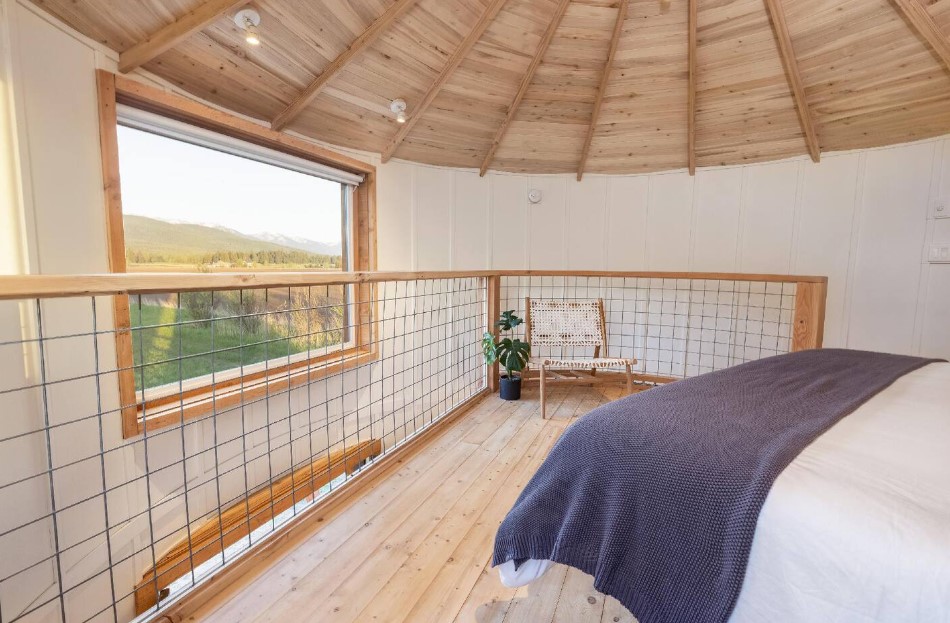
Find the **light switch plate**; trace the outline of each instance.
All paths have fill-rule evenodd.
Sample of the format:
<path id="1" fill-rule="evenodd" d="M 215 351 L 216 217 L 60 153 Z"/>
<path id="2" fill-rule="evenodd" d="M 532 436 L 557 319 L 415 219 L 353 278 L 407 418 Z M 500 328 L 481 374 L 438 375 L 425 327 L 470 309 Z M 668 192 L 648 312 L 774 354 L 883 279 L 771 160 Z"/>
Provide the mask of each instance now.
<path id="1" fill-rule="evenodd" d="M 932 213 L 935 218 L 950 218 L 950 197 L 942 197 L 935 199 L 932 203 Z"/>
<path id="2" fill-rule="evenodd" d="M 930 263 L 950 263 L 950 244 L 936 244 L 931 246 L 928 258 Z"/>

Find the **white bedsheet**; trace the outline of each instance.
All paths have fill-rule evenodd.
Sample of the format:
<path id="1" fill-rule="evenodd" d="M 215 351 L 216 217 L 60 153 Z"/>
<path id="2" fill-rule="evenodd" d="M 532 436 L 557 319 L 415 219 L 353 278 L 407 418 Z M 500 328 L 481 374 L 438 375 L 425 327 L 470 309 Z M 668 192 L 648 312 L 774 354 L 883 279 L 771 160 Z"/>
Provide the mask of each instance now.
<path id="1" fill-rule="evenodd" d="M 744 584 L 730 623 L 950 623 L 950 364 L 937 362 L 904 376 L 812 443 L 777 479 L 761 511 Z M 538 578 L 551 566 L 547 561 L 536 561 L 515 571 L 512 561 L 499 567 L 503 584 L 519 587 Z"/>

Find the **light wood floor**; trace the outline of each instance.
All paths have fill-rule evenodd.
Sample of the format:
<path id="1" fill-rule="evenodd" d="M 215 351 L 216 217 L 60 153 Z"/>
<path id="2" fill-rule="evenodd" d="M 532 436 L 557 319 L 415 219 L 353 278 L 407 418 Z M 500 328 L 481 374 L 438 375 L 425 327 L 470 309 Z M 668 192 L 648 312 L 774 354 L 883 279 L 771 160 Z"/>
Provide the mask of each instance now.
<path id="1" fill-rule="evenodd" d="M 552 419 L 541 421 L 536 391 L 527 390 L 521 402 L 505 402 L 491 395 L 400 467 L 334 516 L 290 551 L 260 565 L 260 570 L 246 576 L 200 608 L 189 620 L 222 623 L 286 621 L 418 623 L 459 621 L 464 623 L 631 622 L 636 621 L 617 601 L 594 591 L 590 575 L 558 565 L 531 586 L 515 590 L 503 587 L 489 563 L 497 527 L 567 424 L 598 405 L 621 396 L 614 388 L 577 388 L 554 391 L 547 410 Z"/>

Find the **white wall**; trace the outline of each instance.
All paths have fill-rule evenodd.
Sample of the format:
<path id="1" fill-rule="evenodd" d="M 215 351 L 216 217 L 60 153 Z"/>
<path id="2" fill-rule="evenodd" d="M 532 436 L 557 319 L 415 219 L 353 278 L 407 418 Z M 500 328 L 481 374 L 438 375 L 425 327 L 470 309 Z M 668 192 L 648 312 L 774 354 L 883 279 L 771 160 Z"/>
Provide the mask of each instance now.
<path id="1" fill-rule="evenodd" d="M 950 198 L 950 137 L 880 149 L 823 155 L 820 165 L 803 158 L 771 163 L 699 170 L 694 178 L 681 171 L 634 176 L 586 176 L 581 184 L 569 175 L 545 176 L 492 173 L 481 179 L 473 172 L 396 161 L 382 167 L 379 188 L 379 248 L 381 268 L 397 270 L 514 268 L 521 269 L 687 270 L 828 275 L 829 295 L 825 345 L 950 357 L 950 264 L 929 264 L 925 256 L 931 240 L 950 241 L 950 219 L 933 219 L 932 202 L 941 197 Z M 526 198 L 530 188 L 543 191 L 542 203 L 531 205 Z"/>

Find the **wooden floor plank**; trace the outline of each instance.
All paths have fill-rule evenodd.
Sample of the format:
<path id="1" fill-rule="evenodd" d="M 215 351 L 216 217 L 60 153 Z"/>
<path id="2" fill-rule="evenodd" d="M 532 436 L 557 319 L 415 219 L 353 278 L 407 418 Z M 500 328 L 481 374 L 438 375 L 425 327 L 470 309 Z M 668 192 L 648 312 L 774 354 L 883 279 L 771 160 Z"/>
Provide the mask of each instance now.
<path id="1" fill-rule="evenodd" d="M 497 525 L 492 519 L 502 515 L 511 507 L 520 491 L 536 470 L 535 456 L 545 456 L 559 436 L 553 427 L 542 425 L 536 417 L 530 426 L 538 431 L 528 448 L 518 448 L 508 456 L 500 455 L 491 472 L 484 474 L 477 487 L 462 497 L 463 504 L 446 515 L 437 532 L 418 549 L 386 586 L 354 620 L 359 621 L 379 620 L 420 622 L 451 620 L 458 608 L 446 599 L 463 576 L 463 572 L 476 556 L 481 561 L 490 547 Z M 444 578 L 455 581 L 434 586 L 435 580 Z M 452 617 L 442 613 L 442 607 L 452 609 Z"/>
<path id="2" fill-rule="evenodd" d="M 504 587 L 490 561 L 495 533 L 502 519 L 564 429 L 574 420 L 602 403 L 621 397 L 620 389 L 605 386 L 556 388 L 549 394 L 549 420 L 540 419 L 537 389 L 526 389 L 522 401 L 509 403 L 488 395 L 471 413 L 382 480 L 357 501 L 328 519 L 316 533 L 297 543 L 295 551 L 260 562 L 261 571 L 231 587 L 188 619 L 218 623 L 261 623 L 286 620 L 343 623 L 350 621 L 495 623 L 597 621 L 604 623 L 635 623 L 635 619 L 618 602 L 595 591 L 590 576 L 558 564 L 537 582 L 517 590 Z"/>
<path id="3" fill-rule="evenodd" d="M 563 426 L 540 420 L 535 413 L 536 421 L 543 426 L 539 442 L 520 457 L 518 465 L 510 471 L 498 494 L 491 499 L 484 510 L 464 536 L 451 542 L 452 548 L 445 548 L 442 558 L 430 559 L 424 569 L 426 573 L 406 578 L 414 587 L 419 597 L 412 608 L 402 620 L 408 623 L 450 621 L 455 618 L 490 557 L 495 534 L 501 521 L 563 430 Z M 563 397 L 551 396 L 556 411 L 561 409 L 575 411 L 576 407 Z M 427 583 L 423 585 L 423 577 L 429 578 Z M 393 617 L 394 622 L 401 620 Z"/>
<path id="4" fill-rule="evenodd" d="M 453 471 L 432 470 L 418 476 L 417 487 L 420 492 L 395 501 L 390 507 L 404 507 L 405 512 L 399 512 L 399 520 L 384 518 L 376 520 L 377 530 L 366 532 L 363 539 L 350 539 L 330 555 L 318 568 L 295 583 L 293 592 L 255 619 L 260 623 L 287 620 L 305 609 L 315 617 L 324 616 L 322 620 L 345 621 L 358 613 L 365 601 L 381 589 L 412 551 L 430 535 L 443 516 L 478 478 L 494 457 L 493 452 L 501 451 L 530 419 L 533 406 L 529 403 L 514 403 L 500 407 L 499 413 L 508 416 L 502 423 L 490 424 L 496 430 L 482 446 L 477 446 L 458 463 Z M 459 442 L 461 446 L 473 446 Z"/>
<path id="5" fill-rule="evenodd" d="M 476 427 L 490 425 L 497 426 L 511 415 L 502 410 L 506 405 L 496 402 L 489 405 L 480 406 L 477 415 L 472 413 L 436 440 L 422 453 L 414 457 L 403 467 L 324 526 L 321 530 L 280 560 L 260 560 L 260 567 L 270 566 L 257 576 L 247 576 L 224 595 L 204 605 L 194 615 L 196 619 L 216 623 L 231 623 L 235 621 L 248 621 L 268 610 L 287 593 L 292 591 L 298 579 L 307 575 L 323 563 L 330 554 L 352 538 L 374 533 L 374 522 L 401 521 L 399 511 L 406 509 L 399 501 L 421 500 L 427 493 L 425 483 L 419 483 L 419 475 L 432 472 L 451 473 L 465 457 L 474 452 L 477 446 L 462 443 L 462 438 Z"/>
<path id="6" fill-rule="evenodd" d="M 367 559 L 365 567 L 346 580 L 339 590 L 335 591 L 325 605 L 321 604 L 321 610 L 332 612 L 337 622 L 378 620 L 393 621 L 410 606 L 415 596 L 413 581 L 416 575 L 438 570 L 437 566 L 431 570 L 432 563 L 438 561 L 440 552 L 450 545 L 457 534 L 464 532 L 503 483 L 502 470 L 511 468 L 518 458 L 535 440 L 543 428 L 535 418 L 525 422 L 499 455 L 494 448 L 479 449 L 476 455 L 485 461 L 485 465 L 471 465 L 468 476 L 443 484 L 445 502 L 428 513 L 423 511 L 408 520 L 418 538 L 406 539 L 388 539 Z"/>
<path id="7" fill-rule="evenodd" d="M 637 619 L 616 599 L 606 595 L 601 623 L 637 623 Z"/>
<path id="8" fill-rule="evenodd" d="M 581 621 L 600 621 L 604 610 L 604 596 L 593 588 L 593 577 L 575 568 L 569 568 L 554 612 L 553 623 L 575 623 Z"/>

